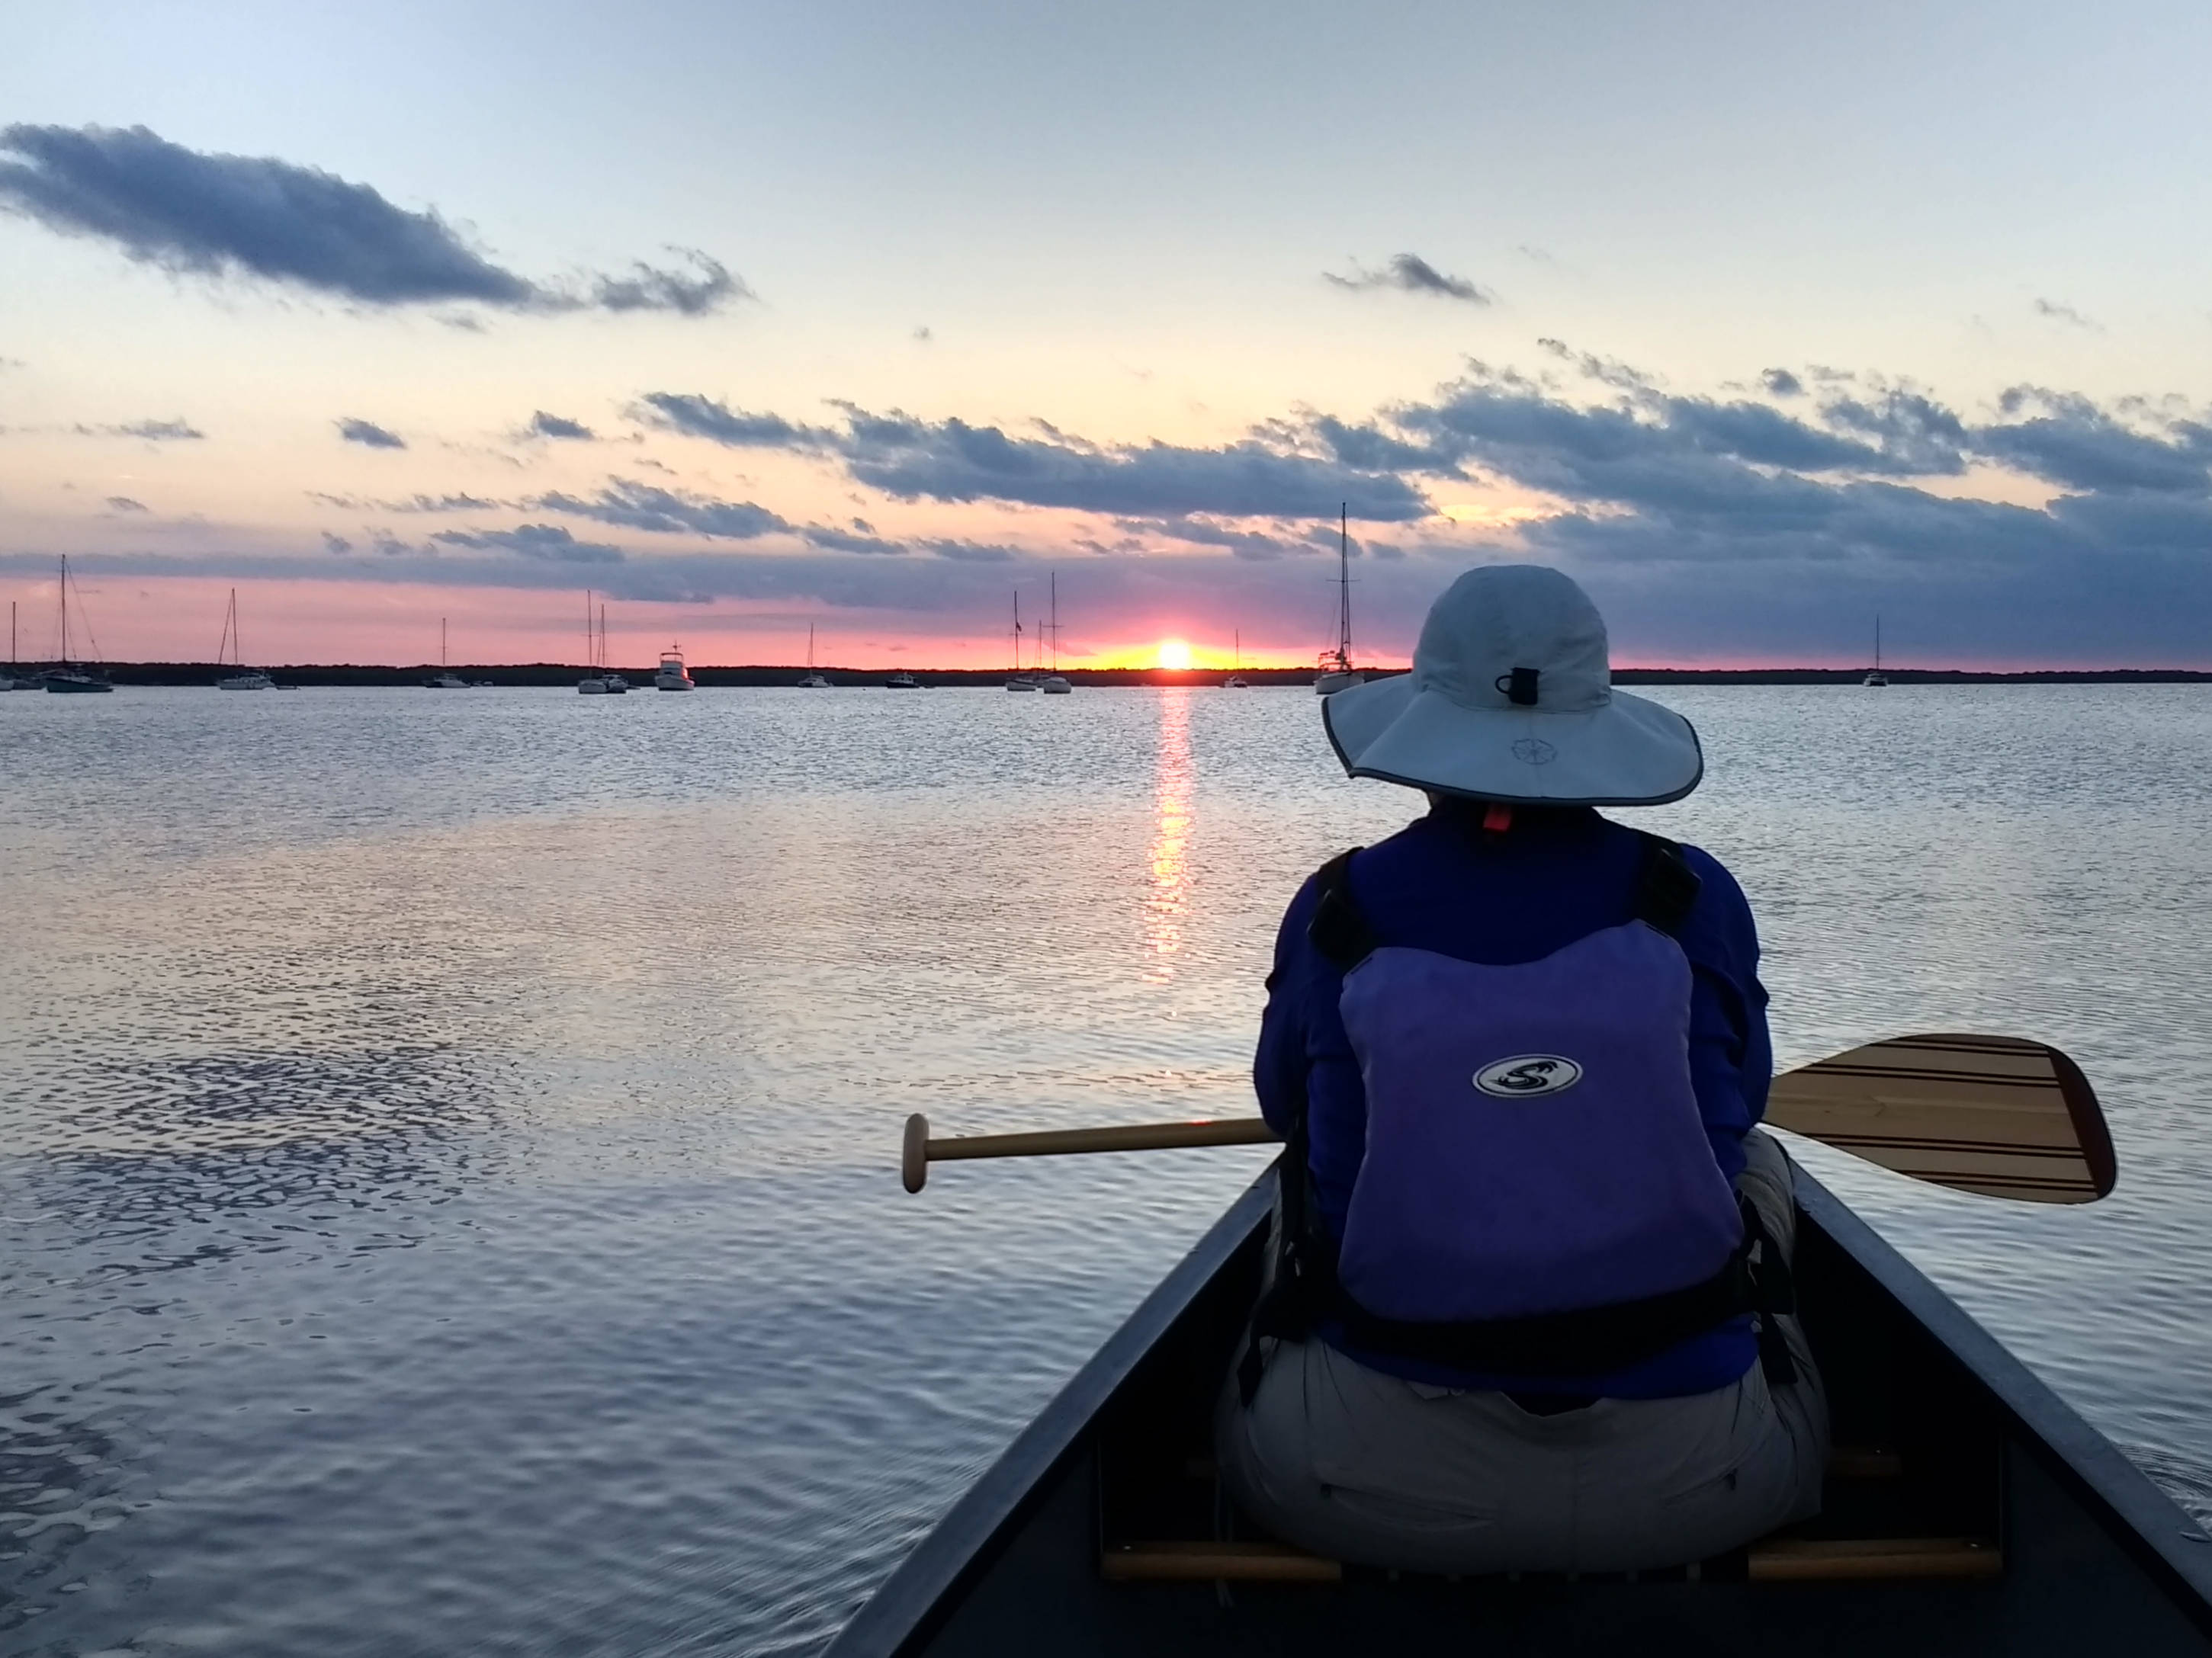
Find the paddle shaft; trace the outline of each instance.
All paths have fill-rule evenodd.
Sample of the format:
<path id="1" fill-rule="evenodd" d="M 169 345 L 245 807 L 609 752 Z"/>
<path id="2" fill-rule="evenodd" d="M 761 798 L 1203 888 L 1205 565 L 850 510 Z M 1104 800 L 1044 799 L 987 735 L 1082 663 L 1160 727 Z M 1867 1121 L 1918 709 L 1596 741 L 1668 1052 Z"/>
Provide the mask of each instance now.
<path id="1" fill-rule="evenodd" d="M 1784 1072 L 1773 1080 L 1767 1121 L 1919 1180 L 1986 1195 L 2062 1204 L 2093 1201 L 2112 1189 L 2117 1165 L 2094 1093 L 2071 1060 L 2054 1048 L 2012 1038 L 1974 1035 L 1920 1035 L 1890 1039 Z M 925 1116 L 916 1113 L 907 1121 L 902 1160 L 902 1181 L 910 1193 L 922 1189 L 931 1162 L 990 1157 L 1087 1153 L 1268 1143 L 1278 1138 L 1263 1119 L 1249 1118 L 933 1139 Z"/>

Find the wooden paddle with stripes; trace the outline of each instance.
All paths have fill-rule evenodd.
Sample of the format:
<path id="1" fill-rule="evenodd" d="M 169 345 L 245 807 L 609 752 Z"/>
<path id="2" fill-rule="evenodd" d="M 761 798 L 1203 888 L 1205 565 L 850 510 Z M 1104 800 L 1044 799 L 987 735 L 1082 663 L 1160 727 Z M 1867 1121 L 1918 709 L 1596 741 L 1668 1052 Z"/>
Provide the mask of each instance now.
<path id="1" fill-rule="evenodd" d="M 2080 1070 L 2063 1052 L 2043 1044 L 2003 1036 L 1917 1034 L 1875 1043 L 1784 1073 L 1773 1080 L 1765 1121 L 1920 1180 L 1983 1195 L 2048 1203 L 2088 1203 L 2110 1193 L 2117 1179 L 2113 1149 L 2094 1092 Z M 921 1191 L 933 1162 L 1017 1156 L 1087 1153 L 1266 1143 L 1275 1136 L 1260 1118 L 1069 1129 L 968 1137 L 933 1137 L 926 1117 L 917 1113 L 907 1121 L 902 1161 L 902 1181 L 908 1193 Z"/>
<path id="2" fill-rule="evenodd" d="M 2093 1202 L 2114 1188 L 2117 1170 L 2112 1145 L 2093 1090 L 2074 1061 L 2057 1048 L 2026 1040 L 1976 1035 L 1914 1035 L 1870 1044 L 1778 1076 L 1773 1082 L 1765 1121 L 1850 1152 L 1905 1175 L 1964 1191 L 2031 1201 L 2066 1204 Z"/>

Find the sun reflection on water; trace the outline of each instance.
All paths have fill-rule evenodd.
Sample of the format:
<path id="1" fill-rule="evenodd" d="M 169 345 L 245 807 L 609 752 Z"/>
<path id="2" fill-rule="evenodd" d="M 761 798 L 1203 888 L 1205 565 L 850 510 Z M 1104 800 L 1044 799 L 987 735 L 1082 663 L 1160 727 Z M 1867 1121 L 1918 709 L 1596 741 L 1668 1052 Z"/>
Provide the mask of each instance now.
<path id="1" fill-rule="evenodd" d="M 1155 830 L 1150 848 L 1151 880 L 1145 896 L 1147 957 L 1144 975 L 1146 982 L 1164 983 L 1173 981 L 1189 898 L 1188 844 L 1191 828 L 1192 768 L 1189 693 L 1185 688 L 1171 688 L 1161 692 L 1154 793 Z"/>

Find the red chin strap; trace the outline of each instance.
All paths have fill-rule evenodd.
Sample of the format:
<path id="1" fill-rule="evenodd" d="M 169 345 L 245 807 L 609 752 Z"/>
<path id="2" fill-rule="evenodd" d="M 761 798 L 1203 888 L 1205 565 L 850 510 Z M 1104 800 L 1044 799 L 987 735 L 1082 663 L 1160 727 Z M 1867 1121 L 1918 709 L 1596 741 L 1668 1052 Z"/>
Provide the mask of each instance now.
<path id="1" fill-rule="evenodd" d="M 1509 830 L 1512 823 L 1513 811 L 1510 805 L 1495 802 L 1486 804 L 1480 827 L 1486 831 L 1502 834 Z"/>

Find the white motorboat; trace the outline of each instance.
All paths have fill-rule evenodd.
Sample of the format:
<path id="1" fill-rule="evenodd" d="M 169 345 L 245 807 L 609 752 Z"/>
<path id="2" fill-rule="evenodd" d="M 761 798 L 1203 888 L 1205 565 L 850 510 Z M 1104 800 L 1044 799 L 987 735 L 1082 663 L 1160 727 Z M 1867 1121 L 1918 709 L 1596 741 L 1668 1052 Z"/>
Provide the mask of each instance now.
<path id="1" fill-rule="evenodd" d="M 887 677 L 884 683 L 885 689 L 916 689 L 923 688 L 921 683 L 911 673 L 902 671 L 893 673 Z"/>
<path id="2" fill-rule="evenodd" d="M 656 689 L 663 691 L 690 691 L 696 689 L 696 682 L 689 675 L 683 656 L 678 646 L 673 644 L 661 653 L 653 683 Z"/>
<path id="3" fill-rule="evenodd" d="M 1348 567 L 1348 506 L 1340 508 L 1340 588 L 1338 642 L 1334 649 L 1322 653 L 1319 664 L 1321 671 L 1313 684 L 1316 694 L 1327 695 L 1364 683 L 1365 675 L 1352 665 Z"/>

